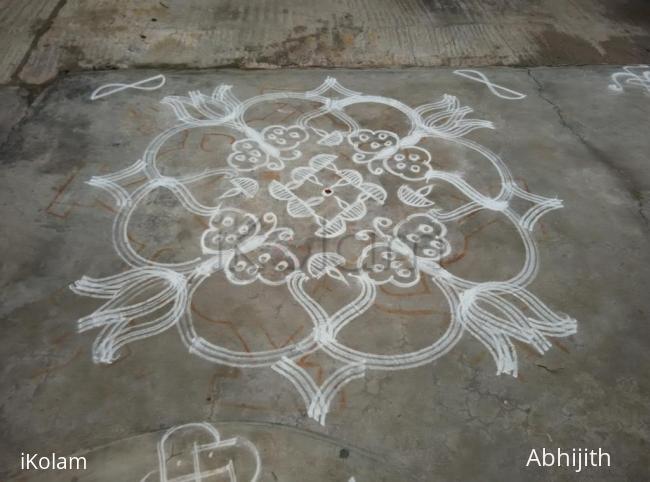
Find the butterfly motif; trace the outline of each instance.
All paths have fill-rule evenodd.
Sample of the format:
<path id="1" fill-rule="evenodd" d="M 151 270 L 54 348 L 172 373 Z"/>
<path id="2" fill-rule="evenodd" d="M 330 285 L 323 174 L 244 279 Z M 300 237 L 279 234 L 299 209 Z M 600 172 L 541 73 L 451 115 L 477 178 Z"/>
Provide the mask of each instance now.
<path id="1" fill-rule="evenodd" d="M 358 261 L 357 266 L 360 270 L 365 272 L 378 284 L 391 283 L 398 286 L 405 287 L 412 286 L 418 282 L 420 278 L 419 272 L 423 269 L 429 272 L 439 268 L 438 261 L 448 255 L 451 251 L 451 246 L 446 238 L 447 230 L 444 224 L 438 221 L 433 213 L 418 213 L 408 217 L 393 227 L 392 233 L 386 233 L 385 229 L 392 225 L 392 221 L 386 218 L 376 218 L 374 222 L 374 229 L 359 232 L 356 237 L 361 240 L 368 240 L 372 237 L 378 240 L 365 247 Z"/>
<path id="2" fill-rule="evenodd" d="M 205 272 L 205 266 L 209 266 L 213 269 L 224 268 L 226 276 L 232 283 L 240 285 L 252 283 L 257 280 L 270 285 L 279 285 L 285 282 L 288 275 L 300 267 L 299 259 L 283 244 L 293 238 L 293 231 L 287 228 L 277 228 L 277 217 L 272 213 L 265 213 L 261 222 L 256 216 L 236 208 L 219 208 L 210 219 L 210 228 L 203 233 L 201 243 L 203 253 L 211 256 L 202 267 Z M 270 226 L 266 229 L 262 230 L 262 222 Z"/>
<path id="3" fill-rule="evenodd" d="M 438 261 L 451 253 L 451 246 L 446 237 L 447 233 L 446 226 L 437 220 L 433 212 L 411 215 L 397 225 L 394 230 L 394 236 L 409 247 L 415 256 L 421 258 L 427 258 Z"/>

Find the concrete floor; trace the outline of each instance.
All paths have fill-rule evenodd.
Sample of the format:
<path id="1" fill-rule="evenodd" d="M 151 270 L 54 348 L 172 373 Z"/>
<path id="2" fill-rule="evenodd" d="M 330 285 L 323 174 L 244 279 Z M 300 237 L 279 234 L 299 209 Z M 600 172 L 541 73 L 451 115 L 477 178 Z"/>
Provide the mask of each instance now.
<path id="1" fill-rule="evenodd" d="M 180 68 L 230 67 L 250 68 L 297 67 L 361 67 L 507 65 L 527 66 L 650 63 L 650 4 L 644 0 L 401 0 L 337 0 L 333 1 L 249 0 L 143 0 L 4 0 L 0 17 L 0 82 L 19 80 L 33 85 L 51 81 L 58 73 L 90 69 L 175 67 Z"/>
<path id="2" fill-rule="evenodd" d="M 647 328 L 650 251 L 648 247 L 649 140 L 646 132 L 650 98 L 641 88 L 630 87 L 618 94 L 607 87 L 618 67 L 480 69 L 493 81 L 527 95 L 523 100 L 504 100 L 492 94 L 484 84 L 460 78 L 448 69 L 373 70 L 167 71 L 167 84 L 155 92 L 129 90 L 92 102 L 88 94 L 104 83 L 137 81 L 160 71 L 134 71 L 73 74 L 56 80 L 27 107 L 28 94 L 13 86 L 0 89 L 4 105 L 1 192 L 3 218 L 1 291 L 2 343 L 0 478 L 11 480 L 139 480 L 157 467 L 156 445 L 169 428 L 192 422 L 211 422 L 224 438 L 245 437 L 259 450 L 263 481 L 490 480 L 644 480 L 648 478 L 649 337 Z M 485 347 L 467 334 L 449 354 L 429 365 L 395 372 L 368 370 L 363 379 L 351 381 L 335 397 L 324 427 L 308 416 L 296 389 L 269 368 L 236 368 L 213 363 L 188 353 L 175 329 L 128 345 L 113 365 L 93 364 L 91 346 L 98 332 L 76 333 L 75 321 L 99 307 L 99 302 L 73 294 L 67 286 L 82 276 L 108 276 L 126 269 L 115 252 L 110 233 L 116 207 L 112 197 L 85 181 L 133 165 L 153 137 L 176 121 L 170 109 L 159 102 L 164 95 L 184 95 L 191 90 L 209 92 L 219 83 L 231 84 L 240 100 L 275 90 L 311 90 L 332 74 L 348 89 L 395 98 L 413 107 L 451 93 L 475 110 L 471 117 L 493 121 L 495 129 L 475 131 L 466 136 L 496 152 L 511 169 L 517 184 L 536 194 L 564 200 L 564 209 L 546 214 L 533 230 L 540 254 L 540 271 L 530 289 L 554 310 L 578 319 L 577 335 L 552 339 L 553 347 L 543 355 L 518 342 L 519 376 L 499 375 Z M 304 311 L 288 299 L 286 289 L 254 285 L 235 287 L 219 276 L 195 295 L 191 309 L 211 338 L 228 349 L 257 351 L 282 347 L 306 323 Z M 449 308 L 426 280 L 409 290 L 382 289 L 375 306 L 345 333 L 347 344 L 372 353 L 402 353 L 424 347 L 439 335 Z M 523 263 L 521 240 L 498 214 L 480 214 L 459 228 L 466 246 L 455 245 L 447 268 L 469 279 L 493 280 L 509 278 Z M 129 235 L 142 256 L 166 262 L 191 257 L 206 221 L 188 214 L 169 196 L 152 196 L 133 217 Z M 612 454 L 613 467 L 581 473 L 524 467 L 530 448 L 551 447 L 601 447 Z M 210 132 L 171 145 L 161 165 L 165 175 L 188 175 L 214 163 L 220 144 Z M 19 451 L 52 452 L 87 455 L 89 470 L 81 472 L 19 472 Z M 496 178 L 478 159 L 432 145 L 435 162 L 463 172 L 480 191 L 493 192 Z M 300 360 L 312 378 L 322 381 L 334 368 L 326 358 L 314 353 Z M 362 121 L 392 127 L 393 119 L 368 107 L 355 112 Z M 336 288 L 326 283 L 311 293 L 321 302 L 336 304 Z M 252 469 L 251 454 L 242 448 L 236 457 L 242 481 Z M 286 105 L 258 115 L 264 125 L 287 110 Z M 214 199 L 214 184 L 206 185 L 203 199 Z"/>
<path id="3" fill-rule="evenodd" d="M 650 85 L 624 84 L 620 93 L 609 86 L 625 64 L 650 63 L 650 9 L 644 0 L 444 0 L 293 2 L 286 0 L 245 1 L 5 0 L 0 7 L 0 210 L 0 319 L 4 329 L 0 347 L 0 481 L 162 481 L 190 473 L 195 443 L 208 444 L 200 464 L 217 480 L 228 480 L 227 463 L 239 480 L 282 481 L 650 481 L 650 350 L 648 286 L 650 282 L 650 137 Z M 505 163 L 519 191 L 563 201 L 563 208 L 547 213 L 523 236 L 497 207 L 446 222 L 449 251 L 439 261 L 448 273 L 477 283 L 510 279 L 526 264 L 525 235 L 537 246 L 539 270 L 527 288 L 561 318 L 577 320 L 577 334 L 547 337 L 551 347 L 542 355 L 528 342 L 514 340 L 519 375 L 498 374 L 495 360 L 466 324 L 459 342 L 440 358 L 412 368 L 376 369 L 375 355 L 398 356 L 428 347 L 453 326 L 455 316 L 433 275 L 408 288 L 379 285 L 375 302 L 363 313 L 354 300 L 359 285 L 345 268 L 305 284 L 304 293 L 330 313 L 349 303 L 359 311 L 338 336 L 346 346 L 367 354 L 365 363 L 351 367 L 360 376 L 335 390 L 323 425 L 276 363 L 255 367 L 221 360 L 228 349 L 252 364 L 257 352 L 283 349 L 310 333 L 312 324 L 303 304 L 285 286 L 235 285 L 220 272 L 211 273 L 192 295 L 188 310 L 199 336 L 222 349 L 214 361 L 197 345 L 185 346 L 181 330 L 172 329 L 126 344 L 112 363 L 94 363 L 107 353 L 98 327 L 79 333 L 76 322 L 101 307 L 101 301 L 73 293 L 68 287 L 83 276 L 106 277 L 128 270 L 113 241 L 114 221 L 126 205 L 88 181 L 133 166 L 154 138 L 180 121 L 162 97 L 212 92 L 218 84 L 229 84 L 240 101 L 271 92 L 312 91 L 331 75 L 350 90 L 395 99 L 412 108 L 451 95 L 475 111 L 466 117 L 492 122 L 492 127 L 420 143 L 432 155 L 432 167 L 466 181 L 483 196 L 496 196 L 503 183 L 494 167 L 473 146 L 483 146 Z M 182 262 L 206 255 L 201 236 L 215 230 L 208 216 L 189 212 L 169 190 L 160 187 L 146 196 L 130 218 L 126 237 L 137 256 L 158 263 Z M 288 203 L 268 194 L 272 182 L 289 183 L 289 169 L 246 173 L 261 189 L 249 200 L 225 177 L 215 176 L 191 183 L 192 195 L 209 207 L 219 201 L 259 214 L 268 209 L 296 233 L 289 246 L 305 260 L 314 249 L 325 250 L 310 219 L 289 216 Z M 166 141 L 155 159 L 166 180 L 224 167 L 238 135 L 206 124 L 183 130 Z M 379 175 L 351 160 L 353 142 L 318 143 L 315 129 L 291 168 L 320 153 L 335 155 L 338 169 L 353 169 L 388 193 L 384 205 L 365 199 L 366 215 L 348 223 L 346 233 L 367 228 L 377 215 L 401 220 L 411 213 L 395 195 L 404 178 Z M 612 467 L 582 471 L 524 467 L 531 448 L 600 448 L 611 454 Z M 307 108 L 290 100 L 256 106 L 246 121 L 256 129 L 297 123 Z M 365 128 L 406 134 L 404 116 L 388 108 L 365 104 L 344 110 Z M 20 471 L 20 452 L 50 454 L 87 456 L 86 471 Z M 287 353 L 318 387 L 345 364 L 320 350 L 308 354 L 298 349 Z M 105 84 L 134 82 L 160 73 L 167 83 L 155 92 L 130 89 L 91 102 L 90 92 Z M 428 198 L 444 211 L 460 206 L 466 195 L 437 178 Z M 486 84 L 455 75 L 453 66 L 478 69 L 492 82 L 526 96 L 518 100 L 501 99 Z M 347 134 L 341 120 L 316 119 L 319 129 Z M 511 199 L 512 212 L 525 213 L 537 201 Z M 168 303 L 126 328 L 131 330 L 169 309 Z M 135 175 L 120 181 L 129 193 L 144 185 Z M 509 306 L 536 317 L 533 306 L 520 301 Z M 354 245 L 339 250 L 354 255 Z M 316 194 L 305 188 L 303 199 Z"/>

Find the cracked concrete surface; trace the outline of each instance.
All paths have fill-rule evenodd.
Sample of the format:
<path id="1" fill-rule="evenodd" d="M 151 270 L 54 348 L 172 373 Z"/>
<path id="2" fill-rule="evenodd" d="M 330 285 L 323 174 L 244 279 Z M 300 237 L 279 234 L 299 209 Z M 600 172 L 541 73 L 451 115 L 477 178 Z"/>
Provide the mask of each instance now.
<path id="1" fill-rule="evenodd" d="M 4 106 L 0 114 L 0 123 L 2 130 L 0 133 L 0 147 L 6 142 L 10 133 L 26 114 L 28 109 L 28 97 L 27 93 L 18 87 L 11 87 L 0 88 L 0 103 Z"/>
<path id="2" fill-rule="evenodd" d="M 580 101 L 580 94 L 587 92 L 597 92 L 600 86 L 581 76 L 579 84 L 568 79 L 564 80 L 543 77 L 543 84 L 529 71 L 531 76 L 538 86 L 540 95 L 555 108 L 559 119 L 592 154 L 594 159 L 609 167 L 619 177 L 623 180 L 630 194 L 638 203 L 640 215 L 648 225 L 648 205 L 650 193 L 650 186 L 645 172 L 648 166 L 647 154 L 644 150 L 646 144 L 637 131 L 638 122 L 644 123 L 643 116 L 645 112 L 645 106 L 634 101 L 635 97 L 620 98 L 609 96 L 600 96 L 598 101 L 601 112 L 609 112 L 604 116 L 585 109 Z M 627 115 L 617 119 L 621 131 L 616 135 L 610 135 L 612 118 L 612 113 L 621 108 L 621 103 Z M 543 89 L 552 92 L 552 96 L 547 96 Z M 627 151 L 630 145 L 635 147 L 631 151 Z M 555 102 L 561 102 L 561 107 Z"/>
<path id="3" fill-rule="evenodd" d="M 523 101 L 506 101 L 491 94 L 485 85 L 454 76 L 451 69 L 364 70 L 166 71 L 167 85 L 155 92 L 126 91 L 93 103 L 87 98 L 93 89 L 108 82 L 134 81 L 159 72 L 146 70 L 82 73 L 57 78 L 33 99 L 17 87 L 0 87 L 7 109 L 0 119 L 2 130 L 0 193 L 3 220 L 0 315 L 4 329 L 0 357 L 3 361 L 0 382 L 0 478 L 11 480 L 139 480 L 155 466 L 155 445 L 166 428 L 193 421 L 210 421 L 227 436 L 243 435 L 259 447 L 264 481 L 381 480 L 627 481 L 648 479 L 650 387 L 646 367 L 650 364 L 647 287 L 650 282 L 648 208 L 650 139 L 646 136 L 650 97 L 638 88 L 617 94 L 608 90 L 609 77 L 618 67 L 594 67 L 481 69 L 491 80 L 528 95 Z M 139 157 L 150 139 L 174 119 L 159 101 L 163 95 L 183 95 L 190 90 L 211 91 L 217 83 L 231 83 L 240 99 L 272 89 L 311 89 L 331 74 L 350 89 L 393 97 L 414 106 L 451 93 L 476 110 L 474 116 L 495 122 L 495 130 L 472 133 L 470 137 L 497 152 L 512 170 L 518 183 L 541 195 L 563 199 L 565 208 L 546 215 L 535 229 L 542 267 L 531 289 L 554 308 L 579 320 L 577 335 L 555 340 L 553 348 L 542 356 L 519 344 L 520 377 L 496 376 L 493 361 L 482 346 L 467 336 L 451 353 L 434 364 L 400 372 L 369 372 L 364 379 L 351 382 L 336 400 L 324 428 L 308 418 L 297 394 L 270 370 L 220 367 L 190 355 L 173 331 L 129 345 L 127 356 L 110 366 L 93 365 L 89 351 L 96 332 L 76 334 L 75 321 L 97 307 L 97 302 L 73 295 L 66 287 L 82 275 L 105 276 L 122 268 L 109 239 L 114 207 L 110 198 L 84 183 L 92 176 L 126 167 Z M 300 315 L 269 287 L 234 289 L 219 281 L 194 306 L 227 346 L 273 347 L 287 338 L 288 322 L 300 324 Z M 383 292 L 378 308 L 350 336 L 351 342 L 380 351 L 419 348 L 439 327 L 428 320 L 442 309 L 426 285 L 409 298 Z M 521 262 L 521 246 L 493 216 L 475 218 L 466 252 L 454 265 L 465 274 L 490 278 L 505 276 Z M 165 198 L 152 198 L 133 232 L 144 253 L 153 254 L 167 245 L 191 245 L 192 220 L 173 221 L 176 208 Z M 529 449 L 543 447 L 601 447 L 612 454 L 613 468 L 579 474 L 561 470 L 525 469 Z M 26 474 L 18 471 L 19 451 L 88 454 L 87 472 Z M 311 371 L 328 370 L 324 361 L 315 357 L 304 361 Z M 181 157 L 169 157 L 169 169 L 182 169 L 191 162 Z M 199 153 L 202 140 L 188 139 L 187 149 Z M 492 180 L 479 169 L 476 182 L 489 186 Z"/>
<path id="4" fill-rule="evenodd" d="M 62 3 L 55 0 L 45 1 L 36 0 L 32 1 L 13 0 L 3 2 L 0 12 L 0 59 L 0 83 L 7 83 L 21 71 L 41 36 L 50 28 L 52 19 L 58 12 L 57 5 Z"/>
<path id="5" fill-rule="evenodd" d="M 170 1 L 96 0 L 91 2 L 76 0 L 11 0 L 0 15 L 3 41 L 0 45 L 0 81 L 5 83 L 13 78 L 29 84 L 42 84 L 52 80 L 61 72 L 118 68 L 195 68 L 218 67 L 265 68 L 290 67 L 384 67 L 409 66 L 564 65 L 648 63 L 650 58 L 650 8 L 645 0 L 543 0 L 532 2 L 525 0 L 504 0 L 489 2 L 481 0 L 432 0 L 380 1 L 342 0 L 333 2 L 276 0 L 212 0 Z"/>

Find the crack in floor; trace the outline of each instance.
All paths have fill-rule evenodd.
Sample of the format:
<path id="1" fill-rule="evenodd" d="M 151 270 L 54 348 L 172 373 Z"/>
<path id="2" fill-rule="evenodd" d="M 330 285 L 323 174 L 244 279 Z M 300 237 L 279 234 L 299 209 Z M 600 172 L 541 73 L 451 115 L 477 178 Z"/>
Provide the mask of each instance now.
<path id="1" fill-rule="evenodd" d="M 644 189 L 637 185 L 633 179 L 633 175 L 620 167 L 613 164 L 607 155 L 587 141 L 581 133 L 572 125 L 567 121 L 560 107 L 549 97 L 544 92 L 544 88 L 542 84 L 533 74 L 532 69 L 528 68 L 526 70 L 529 77 L 535 85 L 538 96 L 552 107 L 561 125 L 569 131 L 574 138 L 578 140 L 580 144 L 611 172 L 615 173 L 617 177 L 621 180 L 624 187 L 637 206 L 637 212 L 641 219 L 646 230 L 650 230 L 650 221 L 644 211 Z"/>
<path id="2" fill-rule="evenodd" d="M 59 0 L 41 26 L 36 29 L 32 41 L 25 54 L 17 66 L 12 75 L 12 80 L 19 80 L 19 76 L 27 63 L 32 53 L 37 46 L 43 36 L 49 31 L 52 26 L 54 21 L 63 7 L 64 7 L 68 0 Z"/>

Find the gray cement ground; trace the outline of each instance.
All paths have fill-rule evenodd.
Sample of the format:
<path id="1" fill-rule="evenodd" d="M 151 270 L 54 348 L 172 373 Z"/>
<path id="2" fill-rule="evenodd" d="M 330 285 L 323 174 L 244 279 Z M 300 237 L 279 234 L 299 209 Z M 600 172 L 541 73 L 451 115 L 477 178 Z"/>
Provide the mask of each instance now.
<path id="1" fill-rule="evenodd" d="M 320 67 L 476 66 L 503 65 L 533 66 L 644 63 L 650 63 L 650 6 L 646 0 L 401 0 L 342 0 L 330 1 L 308 0 L 168 0 L 3 0 L 0 15 L 0 82 L 16 81 L 39 84 L 51 81 L 61 72 L 91 69 L 164 67 L 189 68 L 236 66 L 241 68 Z"/>
<path id="2" fill-rule="evenodd" d="M 506 101 L 491 94 L 484 85 L 459 78 L 444 68 L 395 70 L 167 71 L 167 85 L 155 92 L 126 91 L 92 103 L 88 97 L 93 88 L 108 82 L 136 81 L 159 71 L 97 72 L 60 77 L 36 96 L 15 86 L 2 87 L 0 203 L 3 221 L 0 314 L 4 334 L 0 343 L 0 477 L 4 480 L 139 480 L 156 467 L 156 445 L 167 428 L 188 422 L 209 421 L 226 437 L 244 436 L 259 448 L 263 481 L 402 481 L 543 481 L 579 480 L 632 481 L 649 480 L 650 340 L 648 328 L 650 270 L 649 225 L 650 172 L 648 168 L 650 96 L 638 87 L 616 94 L 606 88 L 619 67 L 481 68 L 493 81 L 528 95 L 521 101 Z M 501 156 L 522 186 L 539 195 L 562 198 L 565 208 L 546 215 L 535 229 L 541 260 L 540 273 L 530 289 L 553 308 L 578 319 L 578 334 L 557 340 L 544 356 L 519 345 L 519 378 L 496 374 L 493 360 L 479 343 L 468 336 L 446 356 L 432 365 L 396 372 L 369 371 L 364 379 L 351 382 L 335 400 L 325 428 L 308 418 L 296 390 L 269 369 L 237 369 L 218 366 L 189 354 L 174 331 L 128 345 L 125 357 L 112 365 L 93 365 L 90 350 L 96 331 L 78 335 L 74 322 L 99 306 L 95 301 L 74 295 L 67 286 L 84 275 L 107 276 L 123 269 L 109 238 L 115 206 L 107 195 L 84 183 L 92 176 L 131 166 L 154 136 L 174 121 L 169 109 L 158 102 L 165 95 L 183 95 L 190 90 L 210 91 L 218 83 L 231 83 L 240 99 L 275 89 L 311 90 L 332 74 L 349 89 L 396 98 L 412 107 L 450 93 L 475 109 L 474 117 L 494 121 L 495 129 L 469 135 Z M 233 288 L 219 280 L 210 290 L 198 294 L 194 308 L 225 347 L 258 350 L 280 345 L 303 319 L 274 287 Z M 443 305 L 425 287 L 406 298 L 383 292 L 376 310 L 348 335 L 348 343 L 376 353 L 413 350 L 432 342 Z M 476 218 L 470 241 L 453 267 L 468 277 L 503 279 L 521 266 L 521 243 L 498 218 Z M 173 217 L 180 211 L 167 199 L 152 198 L 139 214 L 131 234 L 141 254 L 166 260 L 174 247 L 185 250 L 205 227 L 190 219 Z M 566 469 L 524 468 L 531 447 L 600 447 L 612 454 L 612 467 L 576 473 Z M 87 455 L 89 470 L 82 472 L 19 472 L 19 452 L 52 452 Z M 206 162 L 214 162 L 202 140 L 188 139 L 182 148 Z M 164 168 L 176 173 L 192 167 L 193 157 L 170 155 Z M 329 368 L 315 356 L 303 362 L 312 373 Z M 490 174 L 478 168 L 474 181 L 490 190 Z M 361 110 L 358 114 L 372 119 L 377 114 Z"/>

